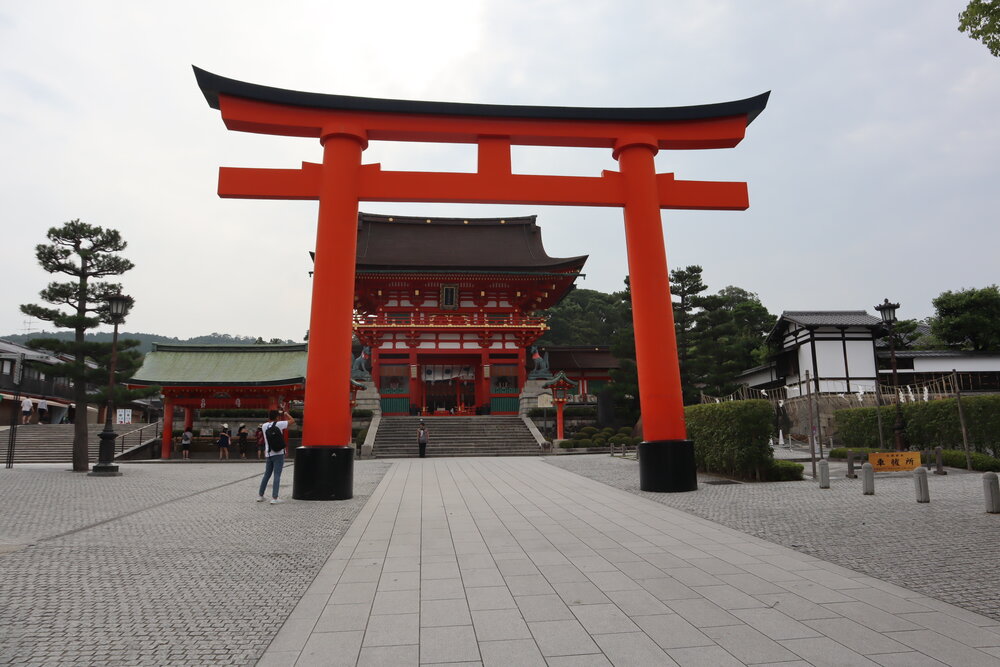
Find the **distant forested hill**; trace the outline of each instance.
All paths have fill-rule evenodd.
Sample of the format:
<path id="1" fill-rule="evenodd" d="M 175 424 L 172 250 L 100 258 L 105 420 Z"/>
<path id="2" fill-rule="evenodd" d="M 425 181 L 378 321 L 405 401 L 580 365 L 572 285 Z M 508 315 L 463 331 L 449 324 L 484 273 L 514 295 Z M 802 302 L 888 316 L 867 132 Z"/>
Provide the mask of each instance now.
<path id="1" fill-rule="evenodd" d="M 203 344 L 252 344 L 260 342 L 275 343 L 295 343 L 291 340 L 273 339 L 265 341 L 258 337 L 213 333 L 186 339 L 182 339 L 154 334 L 133 332 L 119 332 L 119 340 L 130 339 L 141 341 L 138 351 L 144 354 L 152 350 L 152 343 Z M 72 331 L 62 331 L 58 332 L 46 332 L 0 336 L 4 340 L 24 345 L 28 340 L 36 338 L 55 338 L 65 340 L 71 340 L 74 335 Z M 110 342 L 112 338 L 112 332 L 86 333 L 86 340 L 96 342 Z"/>

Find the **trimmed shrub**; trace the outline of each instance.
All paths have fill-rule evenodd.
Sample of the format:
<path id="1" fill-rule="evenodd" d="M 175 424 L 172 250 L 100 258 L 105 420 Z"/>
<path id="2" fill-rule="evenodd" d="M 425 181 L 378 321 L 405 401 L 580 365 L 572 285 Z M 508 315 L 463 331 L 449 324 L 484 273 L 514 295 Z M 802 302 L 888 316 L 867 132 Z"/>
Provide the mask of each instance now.
<path id="1" fill-rule="evenodd" d="M 766 400 L 752 400 L 689 406 L 685 408 L 688 437 L 694 441 L 696 463 L 700 470 L 740 477 L 760 476 L 765 473 L 771 462 L 773 453 L 769 443 L 774 417 L 773 406 Z"/>
<path id="2" fill-rule="evenodd" d="M 633 432 L 633 427 L 625 426 L 618 429 L 617 433 L 621 435 L 631 436 Z"/>
<path id="3" fill-rule="evenodd" d="M 803 479 L 803 475 L 804 465 L 790 461 L 772 459 L 770 466 L 766 470 L 766 476 L 767 481 L 798 481 Z"/>
<path id="4" fill-rule="evenodd" d="M 951 450 L 962 442 L 956 399 L 943 399 L 934 401 L 902 404 L 902 411 L 906 426 L 907 440 L 912 449 L 932 449 L 938 445 Z M 878 448 L 877 410 L 881 410 L 883 443 L 892 444 L 895 416 L 895 405 L 879 407 L 857 408 L 836 411 L 834 415 L 835 428 L 840 439 L 846 446 L 854 448 Z M 1000 450 L 1000 395 L 963 397 L 962 402 L 971 450 L 992 455 Z"/>
<path id="5" fill-rule="evenodd" d="M 579 432 L 584 434 L 590 436 L 598 432 L 598 428 L 591 426 L 583 427 Z"/>
<path id="6" fill-rule="evenodd" d="M 573 448 L 588 448 L 594 446 L 593 440 L 588 439 L 582 439 L 578 440 L 573 440 Z"/>
<path id="7" fill-rule="evenodd" d="M 565 440 L 560 442 L 558 446 L 562 449 L 569 449 L 574 447 L 576 441 L 569 440 Z"/>

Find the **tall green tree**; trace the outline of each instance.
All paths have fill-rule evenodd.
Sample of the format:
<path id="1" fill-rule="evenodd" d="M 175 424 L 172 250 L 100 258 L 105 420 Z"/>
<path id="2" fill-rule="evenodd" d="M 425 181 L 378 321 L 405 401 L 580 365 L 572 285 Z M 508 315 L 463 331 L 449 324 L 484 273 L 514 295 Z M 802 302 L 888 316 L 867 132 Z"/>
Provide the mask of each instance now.
<path id="1" fill-rule="evenodd" d="M 547 310 L 549 329 L 537 344 L 541 346 L 555 345 L 561 346 L 606 345 L 623 323 L 623 309 L 620 301 L 615 295 L 587 289 L 574 289 L 555 306 Z"/>
<path id="2" fill-rule="evenodd" d="M 713 395 L 727 395 L 737 389 L 736 377 L 740 372 L 757 364 L 766 336 L 777 320 L 761 303 L 757 295 L 739 287 L 727 286 L 714 295 L 700 297 L 698 302 L 701 309 L 697 314 L 692 332 L 691 371 L 684 387 L 686 404 L 696 402 L 701 392 Z"/>
<path id="3" fill-rule="evenodd" d="M 89 401 L 86 383 L 94 377 L 87 365 L 88 356 L 100 355 L 103 349 L 85 341 L 86 331 L 110 320 L 106 298 L 121 291 L 121 284 L 102 282 L 105 277 L 122 275 L 135 265 L 118 254 L 128 246 L 117 231 L 87 224 L 76 218 L 46 232 L 49 243 L 36 245 L 36 258 L 43 269 L 49 273 L 69 275 L 73 280 L 62 282 L 52 282 L 40 292 L 40 298 L 55 308 L 32 304 L 21 305 L 23 314 L 51 323 L 58 328 L 68 328 L 74 330 L 74 340 L 66 342 L 55 339 L 34 339 L 31 346 L 71 356 L 73 360 L 49 372 L 69 378 L 73 382 L 76 411 L 73 448 L 73 471 L 87 471 L 89 466 L 88 436 L 86 415 Z"/>
<path id="4" fill-rule="evenodd" d="M 670 290 L 672 299 L 676 341 L 682 386 L 685 390 L 685 403 L 690 403 L 697 395 L 697 391 L 693 388 L 694 378 L 691 358 L 695 344 L 694 329 L 696 325 L 697 310 L 700 305 L 701 294 L 708 289 L 702 279 L 703 268 L 699 265 L 691 265 L 684 268 L 672 270 L 670 274 Z"/>
<path id="5" fill-rule="evenodd" d="M 971 0 L 964 11 L 959 14 L 959 20 L 958 31 L 968 33 L 969 37 L 982 42 L 994 56 L 1000 56 L 1000 0 Z"/>
<path id="6" fill-rule="evenodd" d="M 931 318 L 931 328 L 933 336 L 948 348 L 962 350 L 1000 352 L 1000 288 L 994 285 L 979 289 L 974 288 L 958 291 L 946 291 L 932 301 L 937 315 Z"/>

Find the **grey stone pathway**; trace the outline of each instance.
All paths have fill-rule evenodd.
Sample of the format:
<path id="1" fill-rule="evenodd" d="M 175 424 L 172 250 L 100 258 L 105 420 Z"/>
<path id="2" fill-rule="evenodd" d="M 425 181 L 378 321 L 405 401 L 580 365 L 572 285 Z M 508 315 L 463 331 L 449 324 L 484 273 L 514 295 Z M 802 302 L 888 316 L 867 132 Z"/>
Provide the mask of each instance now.
<path id="1" fill-rule="evenodd" d="M 684 512 L 651 499 L 575 475 L 539 459 L 410 459 L 395 462 L 265 652 L 260 665 L 352 665 L 465 664 L 502 665 L 844 665 L 1000 665 L 1000 622 L 888 582 Z M 859 517 L 851 507 L 843 518 L 844 531 L 887 510 L 893 494 L 883 492 Z M 917 557 L 899 561 L 917 580 L 930 566 Z M 711 504 L 712 492 L 698 491 L 690 502 Z M 864 539 L 885 544 L 884 534 L 864 532 Z M 919 531 L 921 523 L 911 519 L 911 530 Z"/>
<path id="2" fill-rule="evenodd" d="M 644 493 L 638 489 L 637 462 L 604 456 L 562 456 L 545 459 L 553 465 L 767 540 L 962 607 L 1000 621 L 1000 515 L 985 514 L 981 474 L 949 468 L 947 476 L 928 475 L 931 503 L 916 504 L 912 473 L 878 473 L 875 496 L 863 496 L 860 479 L 846 479 L 846 463 L 831 463 L 831 489 L 822 491 L 809 476 L 810 462 L 805 462 L 806 481 L 761 484 L 707 485 L 704 477 L 697 493 L 671 494 Z"/>
<path id="3" fill-rule="evenodd" d="M 122 464 L 123 477 L 97 478 L 67 471 L 66 464 L 28 465 L 0 470 L 0 665 L 252 665 L 257 661 L 316 575 L 391 463 L 359 462 L 355 471 L 355 499 L 341 503 L 254 503 L 263 463 L 174 463 Z M 282 493 L 290 497 L 292 468 L 286 468 Z"/>

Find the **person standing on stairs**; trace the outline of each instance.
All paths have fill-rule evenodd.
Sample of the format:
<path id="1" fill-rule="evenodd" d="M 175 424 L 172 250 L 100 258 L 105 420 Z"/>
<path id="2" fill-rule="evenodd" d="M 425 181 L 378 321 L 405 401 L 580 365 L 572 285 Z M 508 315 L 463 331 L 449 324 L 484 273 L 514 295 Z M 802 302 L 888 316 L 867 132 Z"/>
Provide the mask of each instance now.
<path id="1" fill-rule="evenodd" d="M 429 440 L 429 436 L 427 428 L 423 420 L 420 420 L 417 431 L 417 439 L 419 454 L 419 458 L 424 458 L 426 453 L 426 448 Z"/>

